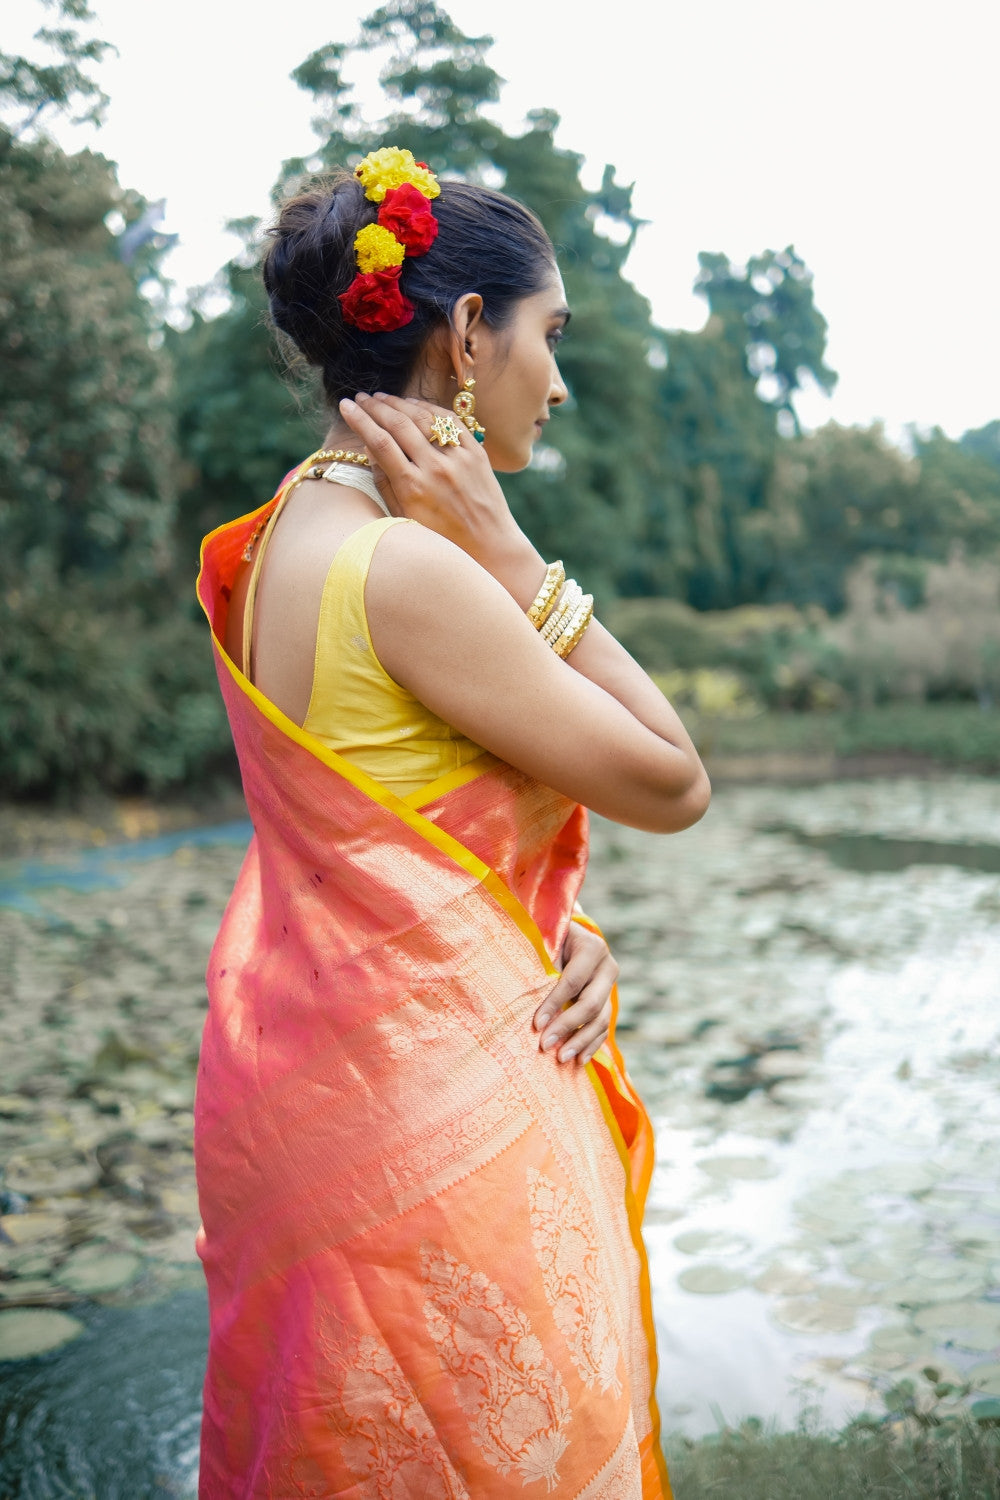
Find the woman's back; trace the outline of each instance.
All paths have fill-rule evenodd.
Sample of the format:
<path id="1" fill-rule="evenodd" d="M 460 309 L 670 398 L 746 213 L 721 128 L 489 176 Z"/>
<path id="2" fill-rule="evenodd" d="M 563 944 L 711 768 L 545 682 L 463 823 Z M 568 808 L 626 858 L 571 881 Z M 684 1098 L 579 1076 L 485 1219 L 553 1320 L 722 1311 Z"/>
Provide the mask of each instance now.
<path id="1" fill-rule="evenodd" d="M 317 615 L 311 686 L 306 710 L 299 721 L 304 730 L 404 798 L 480 756 L 483 748 L 459 733 L 392 678 L 380 662 L 372 641 L 365 604 L 365 589 L 374 553 L 386 531 L 409 522 L 399 517 L 378 516 L 349 530 L 337 545 L 322 586 Z M 262 681 L 256 663 L 261 633 L 253 630 L 271 539 L 279 535 L 282 500 L 254 545 L 250 568 L 235 602 L 242 617 L 242 640 L 255 640 L 254 660 L 249 663 L 251 679 L 274 700 L 282 695 L 282 682 L 273 685 L 265 668 Z M 377 494 L 368 475 L 351 474 L 345 465 L 336 465 L 337 478 L 320 493 L 319 502 L 343 525 L 337 511 L 345 491 L 372 497 Z M 312 613 L 312 599 L 286 601 L 280 613 L 287 627 L 290 608 Z"/>

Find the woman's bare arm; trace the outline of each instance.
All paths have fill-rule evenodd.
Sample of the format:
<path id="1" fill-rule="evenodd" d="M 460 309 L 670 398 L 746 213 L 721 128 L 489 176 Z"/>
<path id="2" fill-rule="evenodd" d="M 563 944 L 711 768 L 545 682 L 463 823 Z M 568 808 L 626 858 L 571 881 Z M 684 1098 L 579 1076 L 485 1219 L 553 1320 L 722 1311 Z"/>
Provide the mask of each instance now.
<path id="1" fill-rule="evenodd" d="M 393 510 L 422 521 L 421 528 L 395 528 L 380 539 L 369 575 L 365 602 L 375 650 L 389 674 L 447 722 L 494 753 L 613 820 L 651 831 L 674 832 L 698 820 L 707 808 L 710 788 L 703 766 L 677 714 L 641 668 L 608 632 L 595 621 L 566 663 L 555 656 L 524 615 L 544 576 L 544 561 L 516 525 L 482 451 L 470 442 L 439 452 L 429 444 L 421 425 L 437 410 L 424 402 L 368 398 L 341 409 L 389 482 L 383 490 Z"/>

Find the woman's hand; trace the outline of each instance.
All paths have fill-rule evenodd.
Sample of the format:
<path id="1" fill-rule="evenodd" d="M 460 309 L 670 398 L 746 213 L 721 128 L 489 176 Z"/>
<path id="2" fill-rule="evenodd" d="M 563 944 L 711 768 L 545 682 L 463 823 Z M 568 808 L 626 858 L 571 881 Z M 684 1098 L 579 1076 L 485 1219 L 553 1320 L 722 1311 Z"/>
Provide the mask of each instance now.
<path id="1" fill-rule="evenodd" d="M 541 1033 L 539 1046 L 542 1051 L 558 1049 L 559 1062 L 570 1061 L 575 1055 L 583 1063 L 589 1062 L 608 1037 L 612 1013 L 610 994 L 620 969 L 602 936 L 573 921 L 561 951 L 562 973 L 553 989 L 540 1006 L 534 1017 L 534 1028 Z"/>
<path id="2" fill-rule="evenodd" d="M 459 546 L 516 594 L 528 591 L 526 603 L 530 603 L 545 566 L 514 520 L 484 450 L 450 412 L 421 399 L 359 394 L 355 402 L 345 401 L 340 404 L 341 417 L 363 441 L 369 453 L 378 487 L 391 512 L 417 521 Z M 459 444 L 442 447 L 430 441 L 431 424 L 438 417 L 456 422 L 460 435 Z M 511 588 L 510 563 L 516 557 L 523 577 L 517 590 Z"/>

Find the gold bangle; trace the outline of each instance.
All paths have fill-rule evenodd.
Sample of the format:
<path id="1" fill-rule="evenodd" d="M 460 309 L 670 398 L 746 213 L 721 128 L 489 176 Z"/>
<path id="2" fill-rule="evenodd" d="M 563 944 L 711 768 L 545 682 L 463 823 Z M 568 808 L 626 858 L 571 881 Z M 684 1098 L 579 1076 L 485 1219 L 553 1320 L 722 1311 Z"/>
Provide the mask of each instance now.
<path id="1" fill-rule="evenodd" d="M 560 591 L 565 584 L 565 572 L 561 560 L 548 565 L 542 585 L 527 612 L 527 618 L 536 629 L 540 629 L 550 615 Z"/>
<path id="2" fill-rule="evenodd" d="M 584 595 L 572 619 L 565 630 L 553 644 L 553 649 L 558 657 L 565 660 L 579 643 L 590 624 L 593 617 L 593 595 Z"/>
<path id="3" fill-rule="evenodd" d="M 582 591 L 575 580 L 569 579 L 566 584 L 565 589 L 558 604 L 542 628 L 541 635 L 544 642 L 550 645 L 562 632 L 578 606 L 582 596 Z"/>

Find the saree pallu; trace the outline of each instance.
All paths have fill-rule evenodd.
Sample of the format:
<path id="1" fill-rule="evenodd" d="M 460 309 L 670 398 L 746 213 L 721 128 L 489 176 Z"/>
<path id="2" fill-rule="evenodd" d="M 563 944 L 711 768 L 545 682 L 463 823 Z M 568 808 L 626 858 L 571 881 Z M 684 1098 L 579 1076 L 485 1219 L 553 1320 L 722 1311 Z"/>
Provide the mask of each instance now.
<path id="1" fill-rule="evenodd" d="M 227 603 L 244 544 L 267 507 L 206 539 L 200 585 L 255 832 L 208 964 L 209 1003 L 196 1096 L 196 1156 L 202 1222 L 198 1243 L 209 1287 L 210 1345 L 204 1394 L 200 1494 L 204 1500 L 305 1497 L 369 1500 L 474 1500 L 550 1494 L 584 1500 L 665 1500 L 671 1493 L 658 1443 L 652 1318 L 639 1219 L 652 1166 L 651 1128 L 612 1039 L 586 1068 L 540 1053 L 531 1017 L 549 990 L 586 867 L 586 811 L 488 754 L 403 800 L 297 728 L 255 689 L 222 651 Z"/>

